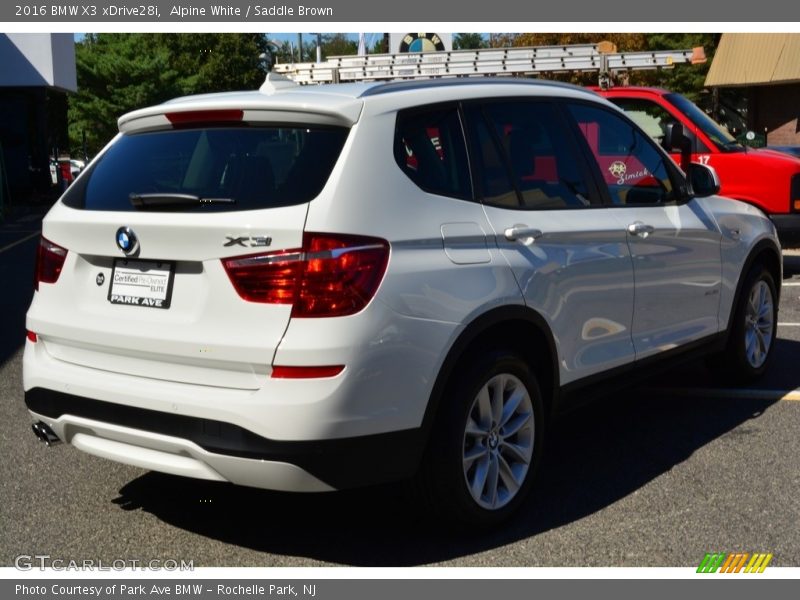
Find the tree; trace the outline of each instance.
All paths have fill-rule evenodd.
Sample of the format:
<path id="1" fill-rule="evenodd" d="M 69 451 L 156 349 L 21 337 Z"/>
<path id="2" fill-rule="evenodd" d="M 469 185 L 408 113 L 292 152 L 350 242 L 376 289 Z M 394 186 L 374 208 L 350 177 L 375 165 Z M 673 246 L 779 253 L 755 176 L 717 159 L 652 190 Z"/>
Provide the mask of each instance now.
<path id="1" fill-rule="evenodd" d="M 678 33 L 676 34 L 647 34 L 648 49 L 655 50 L 678 49 L 703 47 L 706 55 L 707 60 L 705 64 L 695 65 L 681 65 L 669 70 L 663 70 L 646 74 L 642 71 L 642 80 L 644 84 L 663 87 L 685 95 L 691 100 L 697 102 L 704 90 L 706 76 L 720 39 L 721 34 L 709 33 Z"/>
<path id="2" fill-rule="evenodd" d="M 165 48 L 158 48 L 145 36 L 112 33 L 88 35 L 83 41 L 76 44 L 76 65 L 78 84 L 78 93 L 69 99 L 68 119 L 71 147 L 81 144 L 82 131 L 86 133 L 87 151 L 93 156 L 116 132 L 116 121 L 121 114 L 134 108 L 161 101 L 181 94 L 178 73 L 171 68 L 169 56 Z"/>
<path id="3" fill-rule="evenodd" d="M 603 41 L 611 42 L 618 50 L 633 51 L 646 49 L 646 40 L 644 34 L 616 33 L 523 33 L 515 36 L 513 40 L 513 46 L 556 46 L 580 44 L 594 44 Z M 541 75 L 542 78 L 566 81 L 579 85 L 598 85 L 598 73 L 546 73 Z"/>
<path id="4" fill-rule="evenodd" d="M 297 50 L 287 39 L 279 44 L 274 50 L 273 57 L 277 64 L 281 64 L 298 62 L 298 57 Z"/>
<path id="5" fill-rule="evenodd" d="M 76 61 L 78 92 L 70 98 L 68 111 L 70 143 L 72 147 L 80 146 L 85 131 L 88 154 L 94 155 L 115 135 L 117 119 L 124 113 L 181 95 L 258 88 L 264 77 L 260 56 L 266 49 L 266 40 L 262 34 L 140 34 L 103 33 L 88 35 L 76 45 Z"/>
<path id="6" fill-rule="evenodd" d="M 348 39 L 347 35 L 343 33 L 322 35 L 322 48 L 323 59 L 333 56 L 356 55 L 358 47 L 357 41 Z"/>
<path id="7" fill-rule="evenodd" d="M 606 41 L 612 42 L 621 51 L 647 50 L 647 43 L 645 34 L 635 33 L 522 33 L 514 37 L 513 46 L 569 45 L 574 44 L 591 44 Z"/>
<path id="8" fill-rule="evenodd" d="M 154 34 L 153 41 L 157 47 L 165 48 L 170 58 L 172 67 L 178 72 L 185 94 L 191 94 L 253 89 L 263 83 L 264 76 L 260 55 L 267 51 L 266 37 L 258 33 L 244 34 L 198 33 L 194 34 Z"/>
<path id="9" fill-rule="evenodd" d="M 389 52 L 388 43 L 385 37 L 381 37 L 374 41 L 373 48 L 369 50 L 369 54 L 384 54 Z"/>
<path id="10" fill-rule="evenodd" d="M 631 33 L 525 33 L 515 35 L 505 34 L 493 37 L 492 43 L 496 46 L 533 46 L 582 44 L 608 41 L 614 44 L 619 52 L 648 51 L 694 48 L 700 46 L 704 47 L 708 62 L 701 65 L 677 65 L 671 69 L 663 69 L 656 71 L 635 71 L 618 78 L 617 84 L 655 86 L 662 87 L 684 94 L 695 102 L 703 92 L 705 78 L 721 34 L 699 33 L 669 33 L 653 34 Z M 545 78 L 563 80 L 582 85 L 597 85 L 597 73 L 585 74 L 566 73 L 564 74 L 546 74 Z"/>
<path id="11" fill-rule="evenodd" d="M 480 33 L 458 33 L 453 36 L 453 49 L 457 50 L 466 49 L 464 50 L 475 49 L 479 49 L 487 47 L 487 44 L 483 37 Z"/>
<path id="12" fill-rule="evenodd" d="M 490 33 L 489 38 L 488 47 L 493 48 L 502 48 L 518 45 L 514 43 L 518 34 L 502 33 Z"/>

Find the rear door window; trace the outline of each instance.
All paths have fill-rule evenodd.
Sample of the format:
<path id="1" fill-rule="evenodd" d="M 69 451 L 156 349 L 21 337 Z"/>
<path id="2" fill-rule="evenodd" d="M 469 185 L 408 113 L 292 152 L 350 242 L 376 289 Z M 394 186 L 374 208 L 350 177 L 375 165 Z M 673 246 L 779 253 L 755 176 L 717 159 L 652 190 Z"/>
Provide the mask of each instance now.
<path id="1" fill-rule="evenodd" d="M 67 205 L 88 210 L 121 211 L 138 210 L 132 198 L 154 199 L 158 202 L 139 202 L 138 209 L 180 211 L 236 211 L 261 209 L 305 203 L 317 196 L 324 186 L 340 154 L 348 132 L 346 128 L 294 127 L 237 127 L 161 131 L 124 135 L 106 152 L 87 175 L 69 190 L 64 200 Z"/>
<path id="2" fill-rule="evenodd" d="M 467 110 L 473 159 L 476 164 L 476 178 L 480 184 L 482 200 L 488 204 L 509 208 L 536 209 L 559 209 L 580 208 L 602 203 L 590 181 L 576 147 L 564 132 L 561 117 L 552 104 L 543 102 L 511 101 L 487 103 L 483 106 L 471 106 Z"/>

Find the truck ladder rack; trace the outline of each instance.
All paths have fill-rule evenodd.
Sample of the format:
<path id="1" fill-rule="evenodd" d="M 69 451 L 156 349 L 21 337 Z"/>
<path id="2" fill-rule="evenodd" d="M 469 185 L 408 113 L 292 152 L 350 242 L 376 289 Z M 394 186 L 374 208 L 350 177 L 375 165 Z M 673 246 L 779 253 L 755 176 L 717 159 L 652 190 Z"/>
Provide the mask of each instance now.
<path id="1" fill-rule="evenodd" d="M 698 64 L 706 61 L 703 48 L 681 50 L 617 52 L 613 44 L 603 42 L 596 44 L 520 47 L 490 49 L 332 57 L 321 63 L 287 63 L 274 65 L 273 70 L 300 84 L 457 77 L 496 76 L 526 76 L 544 73 L 598 73 L 601 87 L 607 87 L 611 74 L 625 71 L 669 68 L 682 63 Z"/>

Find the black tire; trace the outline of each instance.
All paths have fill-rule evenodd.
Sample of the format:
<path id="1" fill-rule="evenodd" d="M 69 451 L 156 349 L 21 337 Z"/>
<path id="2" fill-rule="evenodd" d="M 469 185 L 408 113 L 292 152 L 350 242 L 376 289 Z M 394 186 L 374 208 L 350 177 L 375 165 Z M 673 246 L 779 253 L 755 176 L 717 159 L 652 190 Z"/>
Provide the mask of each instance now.
<path id="1" fill-rule="evenodd" d="M 487 351 L 483 356 L 464 361 L 454 372 L 438 414 L 418 477 L 418 483 L 436 514 L 455 524 L 465 524 L 482 528 L 496 525 L 511 516 L 518 508 L 530 491 L 543 452 L 544 434 L 544 414 L 542 397 L 535 375 L 527 364 L 514 351 Z M 478 395 L 484 388 L 492 395 L 502 389 L 503 402 L 512 416 L 503 426 L 492 418 L 491 432 L 484 437 L 473 432 L 481 419 Z M 487 472 L 484 497 L 479 500 L 475 498 L 468 484 L 470 473 L 475 487 L 480 487 L 478 472 L 479 467 Z M 527 468 L 510 446 L 524 448 L 529 440 L 531 452 Z M 529 404 L 521 399 L 519 412 L 510 412 L 513 403 L 511 399 L 524 395 L 530 400 Z M 511 473 L 519 474 L 519 487 L 512 492 L 507 482 L 517 483 L 508 479 Z M 469 469 L 465 466 L 470 460 L 464 457 L 468 451 L 481 455 Z M 492 480 L 495 488 L 496 505 L 490 507 Z M 515 434 L 507 435 L 520 423 L 525 423 Z M 532 422 L 528 423 L 526 415 L 529 411 Z M 467 432 L 468 422 L 472 427 L 472 433 Z M 497 475 L 492 479 L 492 464 Z"/>
<path id="2" fill-rule="evenodd" d="M 744 281 L 730 321 L 728 339 L 724 351 L 710 361 L 710 365 L 729 381 L 737 383 L 747 383 L 760 377 L 767 369 L 774 350 L 777 328 L 778 298 L 773 277 L 763 265 L 757 264 L 751 268 Z M 765 294 L 767 300 L 772 306 L 767 319 L 760 319 L 755 314 L 750 300 L 755 296 L 760 297 L 761 293 Z"/>

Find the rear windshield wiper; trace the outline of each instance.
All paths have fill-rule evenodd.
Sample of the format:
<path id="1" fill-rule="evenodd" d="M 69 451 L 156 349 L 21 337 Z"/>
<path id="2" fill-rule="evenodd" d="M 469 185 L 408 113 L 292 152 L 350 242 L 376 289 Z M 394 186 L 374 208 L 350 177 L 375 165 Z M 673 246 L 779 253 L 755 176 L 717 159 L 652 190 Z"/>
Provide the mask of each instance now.
<path id="1" fill-rule="evenodd" d="M 169 193 L 133 193 L 129 195 L 130 203 L 135 207 L 140 209 L 155 208 L 162 208 L 176 206 L 197 206 L 217 204 L 235 204 L 236 200 L 232 198 L 207 198 L 189 194 Z"/>

